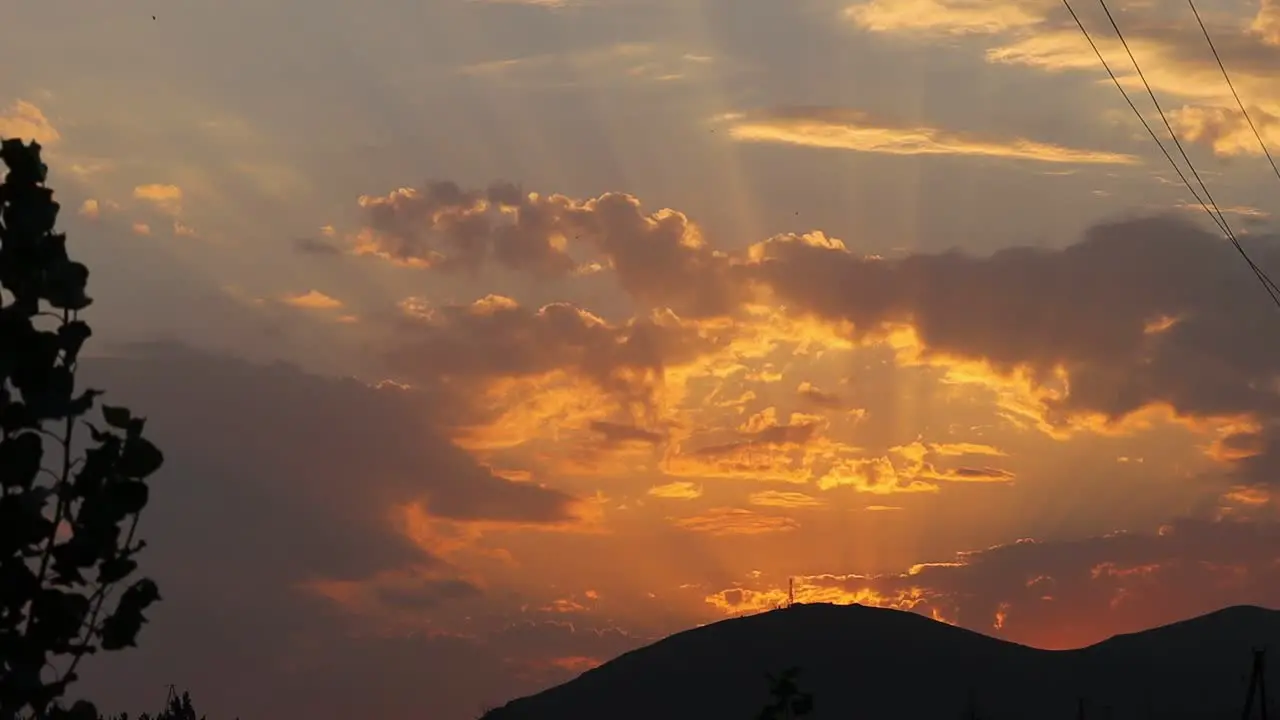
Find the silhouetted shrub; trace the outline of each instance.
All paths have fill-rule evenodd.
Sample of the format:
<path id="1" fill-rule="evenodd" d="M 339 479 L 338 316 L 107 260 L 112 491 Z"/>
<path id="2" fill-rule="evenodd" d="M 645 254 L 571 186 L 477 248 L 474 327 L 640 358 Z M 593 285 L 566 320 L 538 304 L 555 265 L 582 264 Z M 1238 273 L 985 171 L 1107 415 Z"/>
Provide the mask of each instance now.
<path id="1" fill-rule="evenodd" d="M 168 697 L 166 709 L 156 716 L 152 716 L 146 713 L 139 715 L 135 720 L 206 720 L 205 716 L 196 714 L 189 692 L 183 692 L 180 696 L 171 691 Z M 101 717 L 97 720 L 131 720 L 129 714 L 125 713 L 117 716 Z"/>
<path id="2" fill-rule="evenodd" d="M 156 584 L 147 578 L 131 583 L 104 614 L 111 592 L 137 569 L 135 557 L 145 544 L 134 538 L 138 517 L 149 500 L 146 479 L 162 465 L 163 454 L 143 436 L 144 420 L 123 407 L 103 406 L 101 427 L 86 420 L 101 391 L 75 388 L 76 361 L 92 331 L 79 314 L 92 303 L 85 293 L 89 269 L 68 257 L 65 235 L 53 231 L 59 207 L 46 183 L 47 170 L 37 144 L 5 139 L 0 145 L 0 158 L 9 169 L 0 188 L 0 717 L 98 719 L 94 705 L 82 700 L 65 710 L 59 704 L 84 655 L 132 646 L 144 620 L 143 611 L 160 597 Z M 87 427 L 92 443 L 81 457 L 72 453 L 77 426 Z"/>

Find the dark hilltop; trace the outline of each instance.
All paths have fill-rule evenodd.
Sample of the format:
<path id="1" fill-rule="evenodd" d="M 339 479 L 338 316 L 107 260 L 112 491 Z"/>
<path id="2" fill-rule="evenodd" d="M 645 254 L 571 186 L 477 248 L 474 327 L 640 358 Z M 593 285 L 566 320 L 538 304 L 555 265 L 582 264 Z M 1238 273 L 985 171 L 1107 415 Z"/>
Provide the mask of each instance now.
<path id="1" fill-rule="evenodd" d="M 485 715 L 485 720 L 697 720 L 756 717 L 769 698 L 766 676 L 794 666 L 801 669 L 797 684 L 815 697 L 814 718 L 961 718 L 974 709 L 983 718 L 1076 718 L 1084 704 L 1085 716 L 1118 718 L 1239 718 L 1251 680 L 1255 649 L 1280 643 L 1280 612 L 1251 606 L 1236 606 L 1170 625 L 1112 638 L 1082 649 L 1055 651 L 1038 649 L 990 637 L 908 612 L 855 605 L 804 604 L 758 615 L 724 621 L 677 634 L 621 656 L 562 685 L 512 702 Z M 1273 669 L 1263 673 L 1269 687 L 1280 689 Z"/>

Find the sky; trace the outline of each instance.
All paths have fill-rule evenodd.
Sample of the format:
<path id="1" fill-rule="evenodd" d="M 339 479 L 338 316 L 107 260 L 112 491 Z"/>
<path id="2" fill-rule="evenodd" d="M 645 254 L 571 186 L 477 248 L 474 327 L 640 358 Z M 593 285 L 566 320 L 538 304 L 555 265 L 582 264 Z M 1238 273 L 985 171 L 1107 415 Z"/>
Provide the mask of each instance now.
<path id="1" fill-rule="evenodd" d="M 90 266 L 94 336 L 81 375 L 139 413 L 167 457 L 141 528 L 150 544 L 141 564 L 164 594 L 137 649 L 87 663 L 81 690 L 107 710 L 155 710 L 172 682 L 214 718 L 469 717 L 680 630 L 777 605 L 794 578 L 797 599 L 895 606 L 1034 647 L 1067 648 L 1243 602 L 1280 607 L 1275 486 L 1280 468 L 1280 313 L 1174 171 L 1058 0 L 221 0 L 124 0 L 75 4 L 18 0 L 1 29 L 0 135 L 41 141 L 73 255 Z M 1112 0 L 1110 7 L 1162 108 L 1229 225 L 1258 264 L 1279 273 L 1277 180 L 1189 9 L 1181 3 Z M 1280 0 L 1200 0 L 1202 18 L 1263 140 L 1280 150 Z M 1091 0 L 1072 3 L 1139 110 L 1177 154 L 1102 9 Z"/>

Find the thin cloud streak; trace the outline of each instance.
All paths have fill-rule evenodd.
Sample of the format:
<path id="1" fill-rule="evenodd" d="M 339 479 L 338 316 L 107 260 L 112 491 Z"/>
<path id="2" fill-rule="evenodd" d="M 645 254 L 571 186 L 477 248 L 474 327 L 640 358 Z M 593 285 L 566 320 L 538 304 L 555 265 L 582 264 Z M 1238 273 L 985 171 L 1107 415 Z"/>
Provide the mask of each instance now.
<path id="1" fill-rule="evenodd" d="M 787 144 L 807 147 L 902 155 L 933 155 L 976 156 L 1055 163 L 1134 165 L 1140 162 L 1136 156 L 1112 152 L 1072 148 L 1021 138 L 985 138 L 923 126 L 893 126 L 878 122 L 861 112 L 836 108 L 791 109 L 754 115 L 729 115 L 729 136 L 738 141 Z"/>

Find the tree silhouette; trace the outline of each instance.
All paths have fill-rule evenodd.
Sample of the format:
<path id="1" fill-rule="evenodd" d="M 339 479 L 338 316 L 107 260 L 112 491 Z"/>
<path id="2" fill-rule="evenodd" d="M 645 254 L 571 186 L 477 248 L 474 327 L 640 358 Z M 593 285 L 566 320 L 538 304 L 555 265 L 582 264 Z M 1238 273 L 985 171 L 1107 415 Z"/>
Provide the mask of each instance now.
<path id="1" fill-rule="evenodd" d="M 189 692 L 184 692 L 179 696 L 171 689 L 168 696 L 166 709 L 158 715 L 152 716 L 147 713 L 140 714 L 136 720 L 206 720 L 205 716 L 199 714 L 195 711 Z M 130 720 L 130 716 L 127 712 L 110 718 L 100 717 L 96 720 Z"/>
<path id="2" fill-rule="evenodd" d="M 802 692 L 795 680 L 800 671 L 796 666 L 782 672 L 779 676 L 767 675 L 770 685 L 771 702 L 765 706 L 757 716 L 757 720 L 789 720 L 809 716 L 813 710 L 813 697 L 810 693 Z"/>
<path id="3" fill-rule="evenodd" d="M 104 614 L 111 592 L 136 571 L 135 556 L 146 544 L 134 538 L 139 515 L 149 500 L 146 479 L 164 463 L 162 453 L 143 436 L 144 421 L 125 408 L 103 405 L 101 428 L 86 419 L 102 391 L 75 388 L 76 360 L 92 331 L 79 315 L 92 301 L 85 293 L 89 269 L 68 257 L 65 235 L 53 231 L 59 207 L 45 183 L 48 169 L 40 159 L 40 145 L 11 139 L 0 142 L 0 157 L 8 169 L 0 188 L 0 718 L 98 720 L 93 704 L 79 700 L 68 710 L 59 705 L 84 655 L 134 646 L 147 607 L 160 598 L 156 584 L 147 578 L 131 583 Z M 77 425 L 85 425 L 92 441 L 80 457 L 73 450 Z"/>

